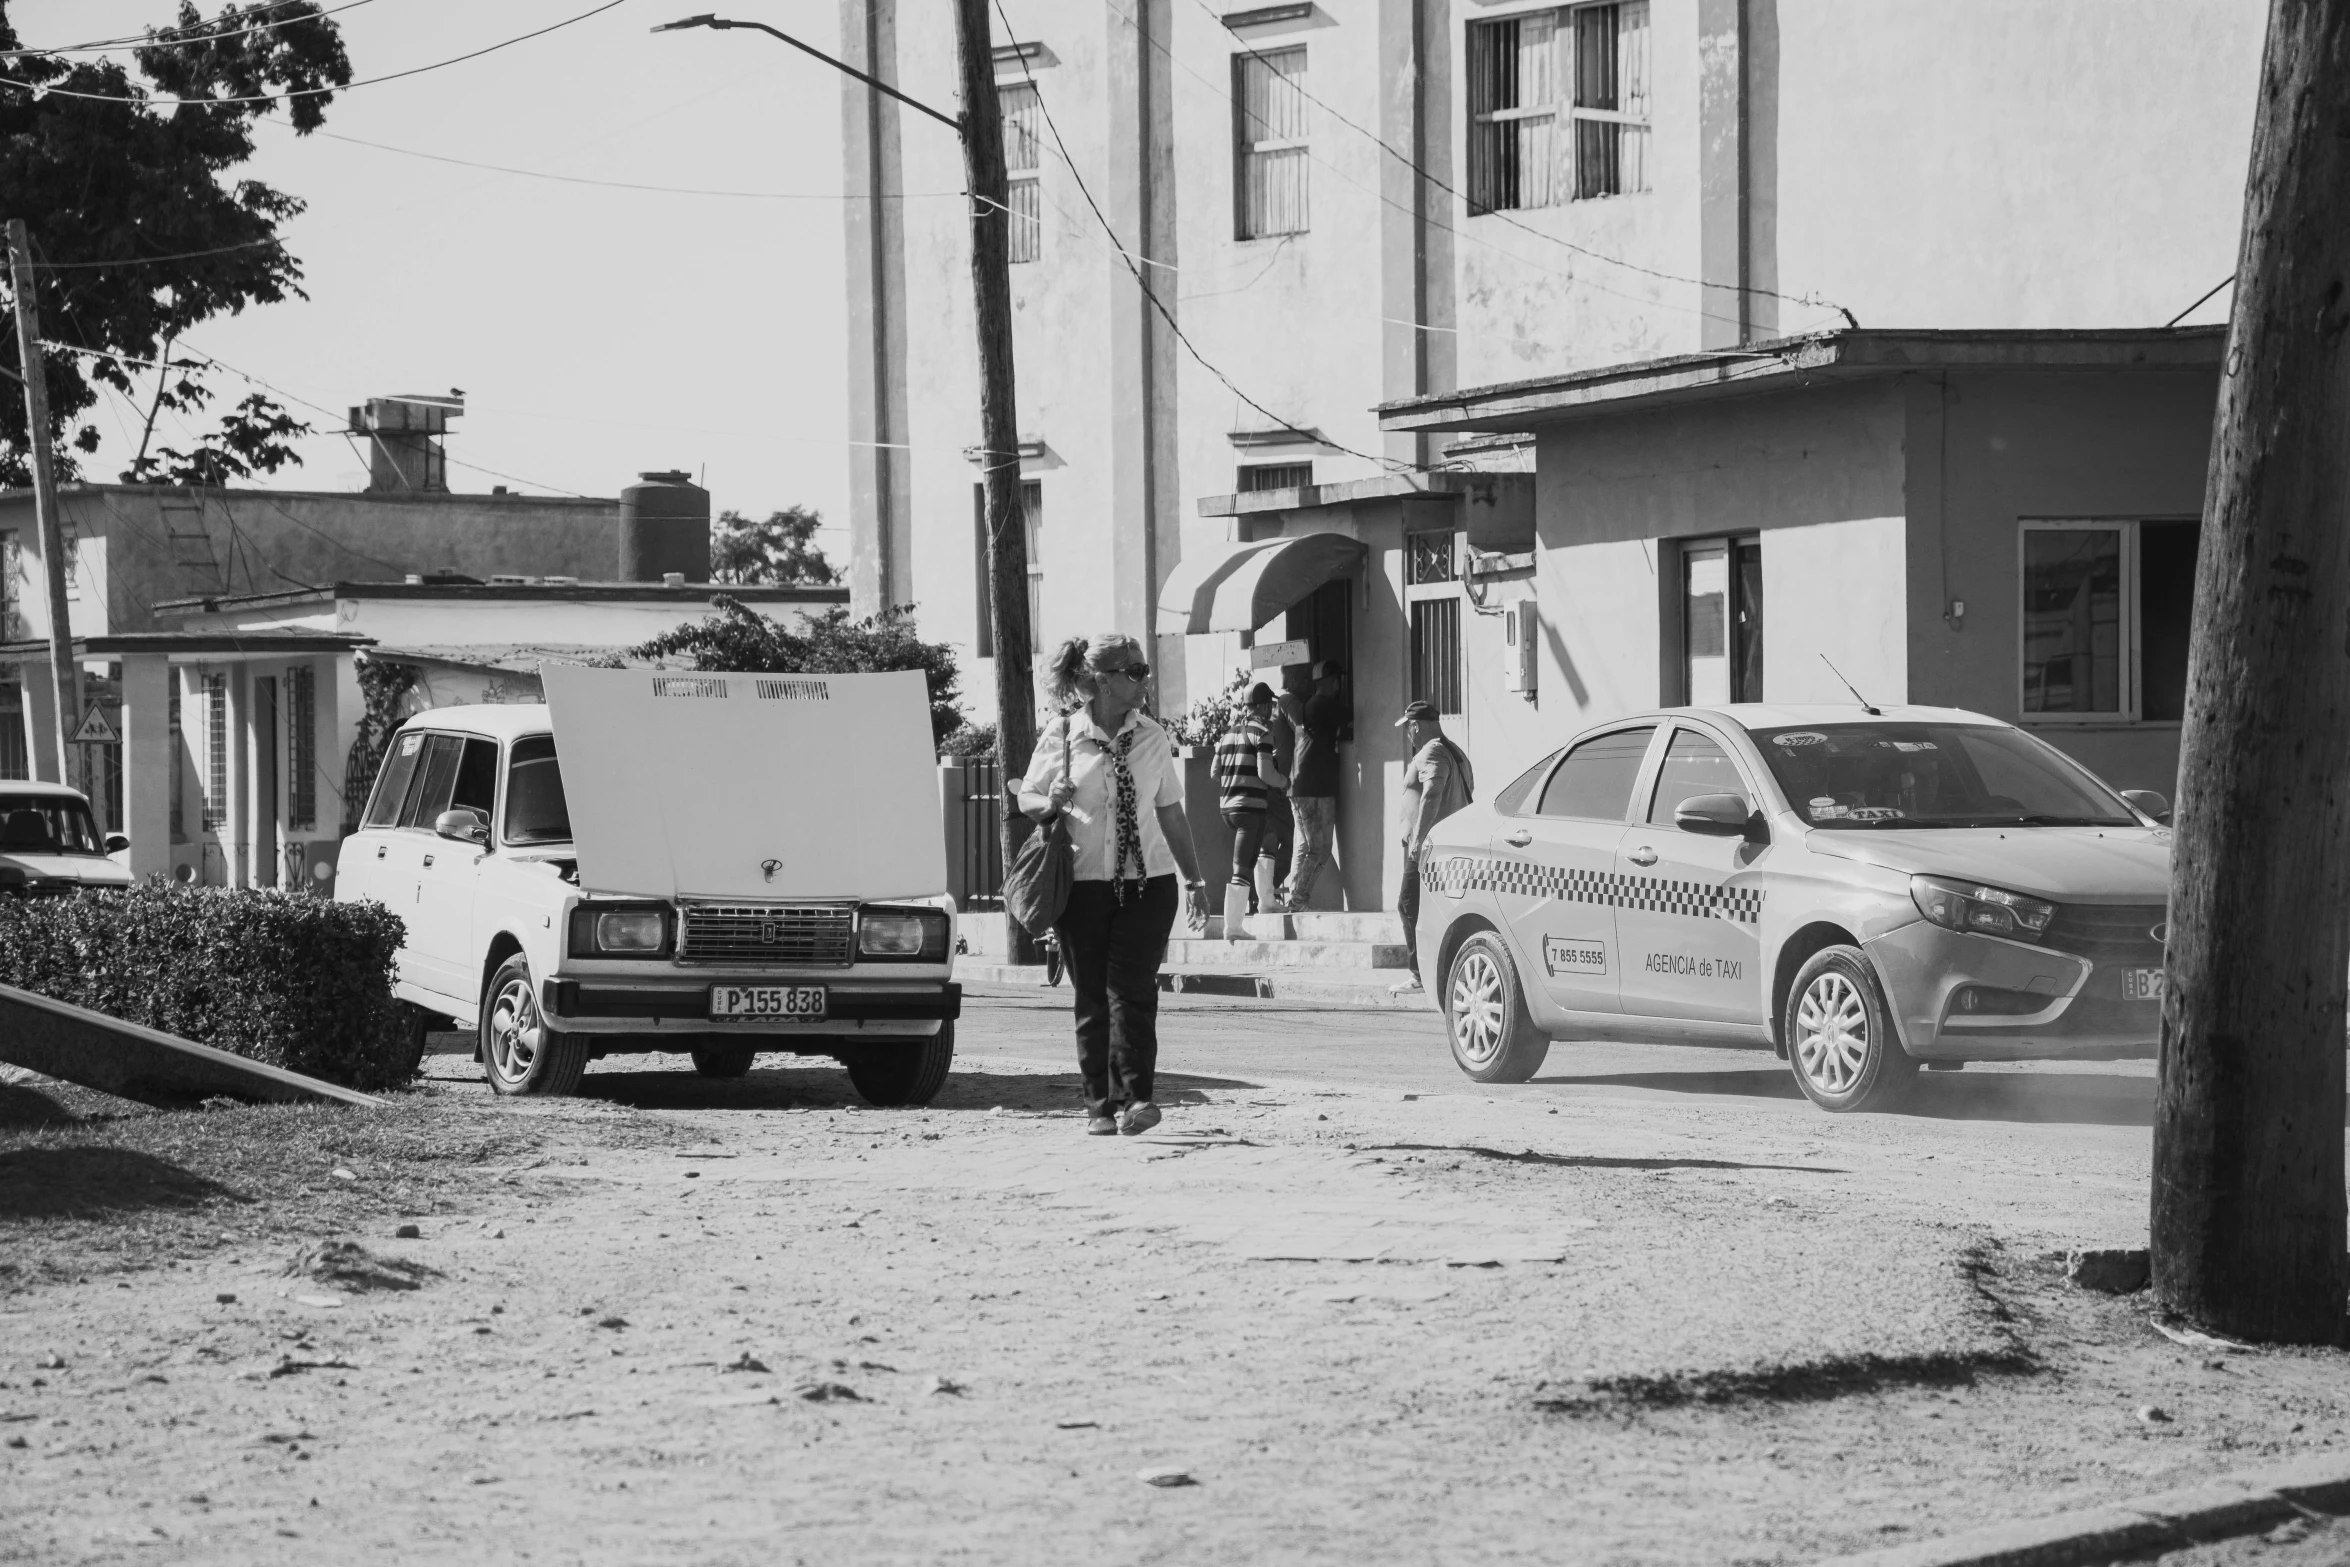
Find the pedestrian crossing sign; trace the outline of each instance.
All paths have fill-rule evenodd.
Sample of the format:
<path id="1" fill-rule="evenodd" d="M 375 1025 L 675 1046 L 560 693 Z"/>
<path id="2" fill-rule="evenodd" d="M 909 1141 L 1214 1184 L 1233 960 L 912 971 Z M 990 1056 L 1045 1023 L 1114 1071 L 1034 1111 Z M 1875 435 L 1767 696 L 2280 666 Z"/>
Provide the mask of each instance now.
<path id="1" fill-rule="evenodd" d="M 99 707 L 94 704 L 88 707 L 78 727 L 70 738 L 73 743 L 91 743 L 110 744 L 119 743 L 121 737 Z"/>

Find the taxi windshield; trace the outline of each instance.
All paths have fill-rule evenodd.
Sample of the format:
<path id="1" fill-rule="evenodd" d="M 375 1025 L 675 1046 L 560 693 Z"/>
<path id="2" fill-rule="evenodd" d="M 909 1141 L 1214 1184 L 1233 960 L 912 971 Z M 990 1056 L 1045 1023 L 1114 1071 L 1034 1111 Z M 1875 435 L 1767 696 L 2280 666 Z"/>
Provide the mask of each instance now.
<path id="1" fill-rule="evenodd" d="M 1927 723 L 1875 722 L 1755 730 L 1752 735 L 1791 806 L 1814 827 L 1846 830 L 1983 827 L 2138 826 L 2138 818 L 2111 792 L 2059 753 L 2019 731 L 2005 727 Z"/>
<path id="2" fill-rule="evenodd" d="M 106 853 L 87 807 L 82 801 L 64 796 L 23 793 L 0 793 L 0 854 L 21 853 L 68 854 L 94 856 Z"/>

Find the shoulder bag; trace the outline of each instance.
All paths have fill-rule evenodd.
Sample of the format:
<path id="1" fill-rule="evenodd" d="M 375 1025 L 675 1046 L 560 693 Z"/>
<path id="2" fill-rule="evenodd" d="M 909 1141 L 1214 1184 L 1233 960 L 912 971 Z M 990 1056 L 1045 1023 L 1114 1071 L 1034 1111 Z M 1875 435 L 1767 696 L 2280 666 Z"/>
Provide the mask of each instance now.
<path id="1" fill-rule="evenodd" d="M 1040 936 L 1058 921 L 1067 904 L 1074 879 L 1074 853 L 1065 812 L 1057 812 L 1047 821 L 1037 826 L 1017 854 L 1003 881 L 1003 897 L 1007 915 L 1033 936 Z M 1064 775 L 1073 779 L 1071 732 L 1074 718 L 1063 716 Z"/>

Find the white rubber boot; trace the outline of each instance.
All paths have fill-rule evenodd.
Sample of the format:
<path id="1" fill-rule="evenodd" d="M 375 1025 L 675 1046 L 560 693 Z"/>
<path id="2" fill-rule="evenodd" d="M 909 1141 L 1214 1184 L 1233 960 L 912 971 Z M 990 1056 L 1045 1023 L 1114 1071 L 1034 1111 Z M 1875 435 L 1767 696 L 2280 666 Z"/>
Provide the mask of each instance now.
<path id="1" fill-rule="evenodd" d="M 1227 880 L 1223 909 L 1223 939 L 1230 941 L 1248 939 L 1247 921 L 1249 898 L 1249 888 Z"/>
<path id="2" fill-rule="evenodd" d="M 1260 856 L 1254 863 L 1254 883 L 1259 913 L 1269 920 L 1276 917 L 1280 904 L 1280 890 L 1276 877 L 1276 863 L 1270 856 Z"/>

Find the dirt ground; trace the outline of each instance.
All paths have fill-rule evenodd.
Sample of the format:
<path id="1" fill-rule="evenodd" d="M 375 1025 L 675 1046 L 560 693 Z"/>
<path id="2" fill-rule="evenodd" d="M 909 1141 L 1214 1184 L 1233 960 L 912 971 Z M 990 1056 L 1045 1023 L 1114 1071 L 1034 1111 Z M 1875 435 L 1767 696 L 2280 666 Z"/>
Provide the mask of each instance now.
<path id="1" fill-rule="evenodd" d="M 924 1111 L 871 1111 L 829 1065 L 774 1065 L 737 1084 L 707 1084 L 667 1057 L 602 1063 L 579 1102 L 499 1103 L 456 1056 L 389 1112 L 228 1109 L 163 1117 L 45 1083 L 0 1091 L 0 1560 L 296 1562 L 343 1559 L 594 1562 L 1792 1562 L 2139 1494 L 2346 1443 L 2350 1366 L 2339 1353 L 2180 1346 L 2150 1326 L 2144 1300 L 2082 1295 L 2064 1284 L 2040 1226 L 1986 1220 L 1888 1147 L 1825 1117 L 1771 1148 L 1729 1149 L 1612 1107 L 1463 1092 L 1421 1095 L 1203 1075 L 1162 1079 L 1169 1124 L 1148 1139 L 1088 1139 L 1047 1041 L 1035 1061 L 988 1055 Z M 417 1289 L 360 1290 L 287 1272 L 327 1236 L 432 1270 Z M 2174 1559 L 2300 1567 L 2339 1533 L 2315 1526 Z"/>

